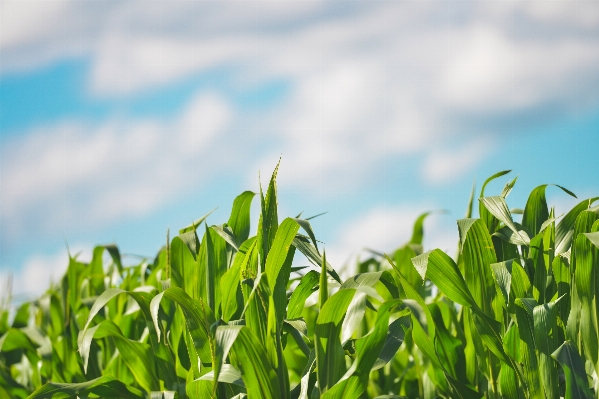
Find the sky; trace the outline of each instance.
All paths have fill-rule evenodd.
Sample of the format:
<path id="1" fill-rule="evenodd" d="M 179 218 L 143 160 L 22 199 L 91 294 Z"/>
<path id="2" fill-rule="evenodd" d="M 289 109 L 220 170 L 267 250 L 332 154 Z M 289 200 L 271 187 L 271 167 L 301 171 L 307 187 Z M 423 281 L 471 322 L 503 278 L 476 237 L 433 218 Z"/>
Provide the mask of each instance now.
<path id="1" fill-rule="evenodd" d="M 510 169 L 514 172 L 488 185 L 487 195 L 498 195 L 509 178 L 519 177 L 507 203 L 512 207 L 523 208 L 530 190 L 545 182 L 563 185 L 583 199 L 599 193 L 599 1 L 393 1 L 357 2 L 327 1 L 125 1 L 93 2 L 0 0 L 0 280 L 13 275 L 15 298 L 33 298 L 66 270 L 68 250 L 85 261 L 95 245 L 116 242 L 130 263 L 140 254 L 151 259 L 165 242 L 167 228 L 175 231 L 218 206 L 207 222 L 219 225 L 227 220 L 234 197 L 246 190 L 259 191 L 259 178 L 265 186 L 280 158 L 278 182 L 280 217 L 326 213 L 311 222 L 335 268 L 351 268 L 351 258 L 368 256 L 364 248 L 388 252 L 409 240 L 414 219 L 422 212 L 441 209 L 425 222 L 425 247 L 455 252 L 457 237 L 456 219 L 463 218 L 472 185 L 501 170 Z M 548 199 L 560 215 L 577 201 L 556 188 L 548 188 Z M 256 229 L 258 200 L 254 201 L 252 229 Z"/>

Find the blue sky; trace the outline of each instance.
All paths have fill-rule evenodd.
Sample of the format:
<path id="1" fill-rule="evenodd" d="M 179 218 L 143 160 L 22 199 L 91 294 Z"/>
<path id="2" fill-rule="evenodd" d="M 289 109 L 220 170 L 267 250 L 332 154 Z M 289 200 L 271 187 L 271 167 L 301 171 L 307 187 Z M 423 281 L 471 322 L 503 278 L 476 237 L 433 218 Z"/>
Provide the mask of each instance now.
<path id="1" fill-rule="evenodd" d="M 427 223 L 426 245 L 453 251 L 456 235 L 455 220 L 463 216 L 471 185 L 502 169 L 513 169 L 519 180 L 508 200 L 510 206 L 522 208 L 531 189 L 542 183 L 558 183 L 572 190 L 581 198 L 599 194 L 599 6 L 592 2 L 256 2 L 30 2 L 0 2 L 0 276 L 14 275 L 16 293 L 25 298 L 37 293 L 64 270 L 66 263 L 65 241 L 85 259 L 95 244 L 116 242 L 124 253 L 152 256 L 164 242 L 167 227 L 174 231 L 217 206 L 209 222 L 218 225 L 226 220 L 234 197 L 246 189 L 257 191 L 259 170 L 264 184 L 281 156 L 279 187 L 281 215 L 328 213 L 312 223 L 337 267 L 363 247 L 389 251 L 409 238 L 412 220 L 421 212 L 445 208 L 451 213 L 433 216 Z M 549 200 L 563 213 L 574 201 L 560 191 L 548 189 Z M 489 194 L 500 192 L 507 177 L 489 186 Z"/>

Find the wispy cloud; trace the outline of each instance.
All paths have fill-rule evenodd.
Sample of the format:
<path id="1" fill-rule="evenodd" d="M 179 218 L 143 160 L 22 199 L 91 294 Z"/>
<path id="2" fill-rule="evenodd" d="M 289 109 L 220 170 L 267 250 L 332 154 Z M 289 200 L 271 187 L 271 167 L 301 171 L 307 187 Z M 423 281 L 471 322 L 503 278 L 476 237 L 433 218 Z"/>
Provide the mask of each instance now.
<path id="1" fill-rule="evenodd" d="M 4 287 L 7 281 L 12 278 L 12 292 L 16 303 L 32 299 L 39 295 L 49 288 L 50 284 L 57 284 L 67 270 L 69 263 L 69 250 L 71 256 L 83 262 L 90 262 L 92 255 L 92 246 L 77 243 L 70 245 L 70 249 L 64 247 L 53 253 L 49 254 L 33 254 L 28 257 L 20 268 L 12 271 L 6 270 L 0 270 L 0 286 Z"/>
<path id="2" fill-rule="evenodd" d="M 437 147 L 430 151 L 425 161 L 423 169 L 423 176 L 427 182 L 431 184 L 450 183 L 457 178 L 477 165 L 486 156 L 492 152 L 492 148 L 496 141 L 492 136 L 479 136 L 467 142 L 457 149 L 453 149 L 449 146 L 442 148 Z"/>
<path id="3" fill-rule="evenodd" d="M 2 178 L 0 185 L 2 236 L 4 244 L 21 237 L 32 227 L 43 230 L 63 231 L 76 224 L 100 227 L 122 217 L 144 215 L 155 210 L 169 200 L 208 178 L 208 174 L 197 172 L 208 167 L 217 155 L 211 150 L 231 120 L 231 109 L 228 103 L 217 95 L 208 93 L 195 97 L 174 121 L 167 123 L 151 119 L 141 120 L 110 121 L 100 126 L 92 126 L 83 122 L 64 122 L 54 126 L 41 128 L 23 137 L 17 137 L 2 145 Z"/>
<path id="4" fill-rule="evenodd" d="M 41 14 L 34 3 L 6 3 L 1 43 L 4 71 L 38 65 L 75 54 L 92 59 L 88 87 L 97 96 L 118 96 L 178 81 L 196 73 L 222 67 L 231 68 L 240 87 L 274 79 L 287 79 L 293 88 L 279 116 L 258 126 L 284 139 L 277 153 L 283 152 L 298 172 L 289 178 L 301 183 L 316 172 L 338 176 L 359 158 L 365 171 L 379 158 L 427 149 L 431 142 L 441 145 L 458 137 L 478 135 L 480 131 L 500 135 L 497 120 L 536 118 L 540 109 L 551 109 L 553 117 L 586 110 L 598 104 L 599 32 L 599 4 L 588 2 L 517 3 L 509 2 L 447 4 L 443 2 L 377 2 L 366 5 L 316 1 L 275 4 L 270 2 L 220 3 L 136 3 L 57 3 Z M 37 21 L 36 29 L 25 28 L 27 21 Z M 342 176 L 325 182 L 348 180 Z"/>
<path id="5" fill-rule="evenodd" d="M 390 253 L 401 246 L 409 242 L 412 234 L 414 222 L 422 212 L 439 210 L 431 204 L 409 205 L 402 204 L 397 206 L 382 206 L 371 208 L 358 217 L 349 220 L 338 228 L 335 241 L 331 242 L 326 248 L 327 255 L 335 267 L 348 266 L 348 272 L 353 273 L 355 260 L 360 258 L 363 260 L 372 255 L 368 250 L 373 250 L 380 253 Z M 458 235 L 456 227 L 447 223 L 447 217 L 440 214 L 431 214 L 425 221 L 425 238 L 424 245 L 426 249 L 441 248 L 452 256 L 457 244 Z"/>

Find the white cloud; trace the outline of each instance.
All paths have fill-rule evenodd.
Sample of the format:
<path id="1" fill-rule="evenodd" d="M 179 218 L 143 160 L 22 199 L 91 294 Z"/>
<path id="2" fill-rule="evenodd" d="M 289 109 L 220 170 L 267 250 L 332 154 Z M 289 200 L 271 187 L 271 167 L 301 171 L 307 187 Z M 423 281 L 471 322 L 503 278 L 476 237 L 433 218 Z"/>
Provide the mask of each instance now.
<path id="1" fill-rule="evenodd" d="M 1 215 L 3 240 L 18 238 L 33 224 L 39 229 L 57 232 L 77 226 L 98 226 L 108 224 L 119 218 L 147 214 L 177 195 L 188 191 L 207 178 L 207 174 L 199 172 L 216 159 L 211 149 L 220 134 L 224 132 L 232 117 L 229 104 L 217 95 L 208 93 L 200 95 L 191 101 L 178 118 L 170 122 L 149 119 L 139 120 L 112 121 L 98 127 L 79 122 L 64 122 L 52 127 L 40 128 L 22 138 L 15 138 L 2 146 L 2 179 L 0 183 Z"/>
<path id="2" fill-rule="evenodd" d="M 364 250 L 369 249 L 379 252 L 391 252 L 410 240 L 412 234 L 414 222 L 421 213 L 433 210 L 438 210 L 438 208 L 429 204 L 424 204 L 417 206 L 409 205 L 374 207 L 355 219 L 351 220 L 339 227 L 331 243 L 326 246 L 327 256 L 335 268 L 347 265 L 344 271 L 350 275 L 356 272 L 353 268 L 356 257 L 365 258 Z M 430 214 L 425 221 L 424 230 L 424 243 L 425 249 L 439 248 L 447 252 L 452 256 L 458 240 L 457 228 L 449 222 L 450 217 L 439 214 Z"/>
<path id="3" fill-rule="evenodd" d="M 598 41 L 579 37 L 557 37 L 550 41 L 531 38 L 514 39 L 510 33 L 481 23 L 472 26 L 463 31 L 452 32 L 449 41 L 454 43 L 448 66 L 446 101 L 449 106 L 476 112 L 485 112 L 498 113 L 538 106 L 557 101 L 567 109 L 581 105 L 576 96 L 587 96 L 591 94 L 579 86 L 583 81 L 596 87 L 598 80 L 594 75 L 599 65 Z"/>
<path id="4" fill-rule="evenodd" d="M 523 4 L 523 10 L 525 14 L 536 20 L 544 22 L 548 22 L 561 27 L 566 26 L 570 28 L 595 29 L 599 26 L 599 8 L 595 3 L 591 7 L 585 6 L 581 6 L 580 3 L 572 1 L 552 1 L 539 6 L 533 2 Z"/>
<path id="5" fill-rule="evenodd" d="M 12 282 L 12 293 L 17 303 L 26 300 L 34 299 L 48 289 L 51 283 L 58 283 L 67 270 L 69 262 L 69 253 L 66 248 L 62 249 L 54 253 L 43 255 L 38 254 L 30 256 L 23 264 L 20 268 L 13 269 Z M 70 251 L 72 256 L 76 256 L 78 260 L 85 262 L 90 262 L 92 254 L 92 246 L 77 244 L 70 246 Z M 0 286 L 4 286 L 9 277 L 7 271 L 0 273 Z"/>
<path id="6" fill-rule="evenodd" d="M 434 184 L 449 183 L 457 178 L 477 165 L 484 157 L 490 153 L 495 140 L 491 137 L 487 136 L 476 137 L 466 143 L 456 150 L 452 150 L 448 148 L 436 148 L 428 154 L 423 167 L 423 176 L 427 182 Z"/>
<path id="7" fill-rule="evenodd" d="M 44 1 L 38 2 L 34 5 L 25 2 L 13 1 L 3 1 L 0 5 L 2 9 L 0 20 L 2 23 L 2 36 L 0 48 L 14 46 L 25 42 L 38 40 L 54 27 L 57 19 L 66 12 L 67 4 L 65 1 Z"/>
<path id="8" fill-rule="evenodd" d="M 240 3 L 178 2 L 65 3 L 51 6 L 47 13 L 38 12 L 37 3 L 17 4 L 6 1 L 0 45 L 4 72 L 78 54 L 92 59 L 88 86 L 95 95 L 116 96 L 164 85 L 218 67 L 232 67 L 238 86 L 249 87 L 273 79 L 286 79 L 293 89 L 277 116 L 258 125 L 265 137 L 281 139 L 275 154 L 282 154 L 291 166 L 288 181 L 313 188 L 328 185 L 343 189 L 364 178 L 381 159 L 427 149 L 432 141 L 437 148 L 479 130 L 496 135 L 495 121 L 513 117 L 514 113 L 549 108 L 563 112 L 581 112 L 598 103 L 599 33 L 599 5 L 593 2 L 559 1 L 547 3 L 491 2 L 468 2 L 448 5 L 437 2 L 378 2 L 374 3 L 300 2 L 249 2 Z M 427 160 L 424 174 L 440 169 Z M 24 21 L 37 21 L 36 29 L 25 29 Z M 455 176 L 468 169 L 455 169 Z"/>

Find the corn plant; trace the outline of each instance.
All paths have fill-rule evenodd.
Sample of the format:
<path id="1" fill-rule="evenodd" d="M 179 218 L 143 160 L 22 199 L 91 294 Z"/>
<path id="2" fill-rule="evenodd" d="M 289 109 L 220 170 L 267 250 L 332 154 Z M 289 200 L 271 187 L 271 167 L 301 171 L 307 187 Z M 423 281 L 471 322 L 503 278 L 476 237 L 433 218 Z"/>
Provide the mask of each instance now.
<path id="1" fill-rule="evenodd" d="M 521 399 L 597 398 L 599 379 L 599 274 L 599 207 L 592 207 L 597 198 L 586 199 L 560 217 L 546 203 L 546 184 L 533 189 L 523 209 L 509 209 L 505 201 L 517 180 L 509 181 L 499 196 L 484 196 L 487 183 L 510 172 L 498 172 L 483 184 L 478 201 L 479 218 L 472 218 L 475 203 L 473 190 L 465 219 L 458 220 L 459 242 L 455 258 L 438 249 L 425 252 L 422 246 L 426 213 L 417 218 L 410 241 L 388 254 L 372 252 L 356 264 L 358 274 L 343 280 L 332 267 L 307 218 L 288 217 L 279 222 L 275 169 L 265 193 L 259 191 L 260 213 L 256 234 L 250 236 L 250 207 L 256 193 L 247 191 L 235 198 L 228 222 L 218 225 L 207 225 L 208 214 L 182 229 L 150 260 L 126 266 L 115 245 L 96 246 L 89 264 L 71 255 L 66 275 L 37 300 L 23 303 L 11 314 L 9 293 L 0 305 L 0 398 L 90 397 L 119 398 L 326 398 L 500 398 Z M 298 250 L 311 265 L 300 266 L 293 260 Z M 552 186 L 570 195 L 575 195 L 561 186 Z M 514 220 L 513 214 L 522 214 L 521 223 Z"/>

